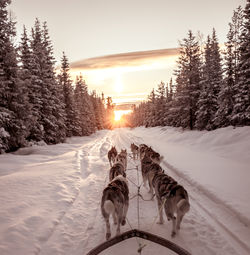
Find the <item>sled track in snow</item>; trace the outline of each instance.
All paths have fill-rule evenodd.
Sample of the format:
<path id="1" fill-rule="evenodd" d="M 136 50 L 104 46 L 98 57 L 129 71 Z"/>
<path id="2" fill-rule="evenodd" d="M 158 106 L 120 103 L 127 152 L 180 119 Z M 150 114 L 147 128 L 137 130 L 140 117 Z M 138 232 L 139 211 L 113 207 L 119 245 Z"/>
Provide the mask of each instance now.
<path id="1" fill-rule="evenodd" d="M 249 240 L 250 240 L 250 231 L 247 225 L 245 220 L 238 216 L 237 211 L 233 210 L 226 205 L 216 197 L 208 191 L 198 185 L 188 178 L 188 177 L 181 174 L 179 170 L 164 160 L 162 164 L 167 168 L 167 172 L 181 184 L 188 188 L 189 196 L 191 199 L 191 207 L 193 207 L 202 214 L 203 217 L 210 222 L 210 224 L 218 230 L 233 247 L 239 247 L 242 249 L 236 251 L 242 255 L 246 255 L 250 254 Z M 240 225 L 244 232 L 240 238 L 240 233 L 233 233 L 230 229 L 231 224 L 235 225 Z M 206 204 L 207 208 L 204 206 Z"/>
<path id="2" fill-rule="evenodd" d="M 57 229 L 62 223 L 64 218 L 74 206 L 79 198 L 81 192 L 80 188 L 77 193 L 66 210 L 65 211 L 57 220 L 57 221 L 53 226 L 49 234 L 46 239 L 43 240 L 40 247 L 36 253 L 38 255 L 42 252 L 44 245 L 49 242 L 49 241 Z M 82 155 L 83 148 L 81 150 L 77 151 L 76 150 L 77 159 L 76 159 L 78 166 L 79 164 L 79 169 L 81 178 L 87 178 L 89 174 L 87 172 L 87 174 L 82 172 L 83 168 L 82 167 L 82 162 L 83 158 L 79 159 L 83 154 Z M 102 147 L 108 139 L 105 135 L 99 143 L 101 146 Z M 95 148 L 99 145 L 94 143 L 91 146 L 88 151 L 95 150 Z M 92 229 L 94 225 L 95 222 L 91 222 L 87 225 L 87 229 Z M 94 213 L 95 213 L 94 219 L 95 218 L 96 219 L 98 212 L 99 207 L 97 206 Z M 85 243 L 86 245 L 88 242 L 89 237 L 88 237 Z M 89 231 L 89 236 L 91 233 L 91 231 Z M 88 144 L 85 146 L 84 147 L 88 147 Z M 89 168 L 89 166 L 86 167 Z"/>

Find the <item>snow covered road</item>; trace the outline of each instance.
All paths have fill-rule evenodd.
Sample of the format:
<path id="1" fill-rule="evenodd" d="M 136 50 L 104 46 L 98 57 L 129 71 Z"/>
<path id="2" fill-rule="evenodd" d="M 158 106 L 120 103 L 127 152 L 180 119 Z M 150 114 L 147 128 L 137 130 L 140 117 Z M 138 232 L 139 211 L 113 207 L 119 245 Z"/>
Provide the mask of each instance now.
<path id="1" fill-rule="evenodd" d="M 130 143 L 145 143 L 150 145 L 164 157 L 162 166 L 166 172 L 182 184 L 187 190 L 190 196 L 191 210 L 184 218 L 180 233 L 172 240 L 170 236 L 172 223 L 165 221 L 164 225 L 156 225 L 157 213 L 156 201 L 147 201 L 139 200 L 139 228 L 156 234 L 173 241 L 193 254 L 237 254 L 241 255 L 250 254 L 250 207 L 249 203 L 250 193 L 250 127 L 237 129 L 227 128 L 212 132 L 184 131 L 166 128 L 154 128 L 118 129 L 111 131 L 103 130 L 89 137 L 76 137 L 68 139 L 67 143 L 50 146 L 39 146 L 22 149 L 14 154 L 0 155 L 0 254 L 13 255 L 39 254 L 43 255 L 58 254 L 85 254 L 94 247 L 105 240 L 105 225 L 100 212 L 100 201 L 103 189 L 108 182 L 108 176 L 109 164 L 107 158 L 107 152 L 113 144 L 119 149 L 125 148 L 130 152 Z M 107 250 L 101 254 L 137 254 L 138 241 L 146 245 L 141 254 L 175 254 L 160 246 L 144 240 L 130 239 Z M 137 188 L 135 184 L 141 183 L 141 174 L 138 181 L 136 167 L 140 163 L 129 158 L 127 175 L 129 180 L 130 198 L 137 194 Z M 138 228 L 137 207 L 137 196 L 130 200 L 128 214 L 128 224 L 122 227 L 122 231 Z M 150 198 L 147 188 L 142 187 L 140 191 L 144 198 Z M 110 232 L 116 233 L 113 226 Z"/>

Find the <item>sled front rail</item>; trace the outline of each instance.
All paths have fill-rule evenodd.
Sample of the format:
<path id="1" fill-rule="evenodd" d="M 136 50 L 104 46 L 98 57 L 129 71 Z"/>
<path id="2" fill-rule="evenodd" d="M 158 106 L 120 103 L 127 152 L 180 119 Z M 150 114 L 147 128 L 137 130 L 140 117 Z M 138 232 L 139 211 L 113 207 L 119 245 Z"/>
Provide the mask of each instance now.
<path id="1" fill-rule="evenodd" d="M 138 237 L 143 239 L 148 240 L 163 246 L 173 251 L 177 254 L 182 255 L 192 255 L 189 252 L 172 242 L 156 235 L 143 231 L 135 229 L 132 229 L 132 230 L 125 232 L 120 235 L 113 238 L 97 246 L 87 253 L 87 255 L 96 255 L 103 251 L 104 250 L 118 243 L 126 240 L 130 238 Z"/>

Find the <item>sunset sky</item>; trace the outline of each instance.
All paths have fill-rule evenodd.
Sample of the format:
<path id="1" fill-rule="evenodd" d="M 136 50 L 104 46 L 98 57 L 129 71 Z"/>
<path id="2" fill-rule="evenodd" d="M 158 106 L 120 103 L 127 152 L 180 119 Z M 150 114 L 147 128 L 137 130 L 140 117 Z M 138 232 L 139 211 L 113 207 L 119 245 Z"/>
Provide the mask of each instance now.
<path id="1" fill-rule="evenodd" d="M 55 57 L 58 65 L 64 50 L 71 63 L 73 77 L 81 72 L 90 90 L 95 89 L 99 95 L 102 91 L 107 96 L 112 96 L 114 102 L 120 103 L 146 99 L 146 95 L 162 81 L 168 82 L 173 72 L 178 51 L 179 41 L 186 37 L 190 28 L 195 35 L 199 31 L 203 33 L 205 39 L 207 35 L 211 33 L 214 26 L 221 44 L 226 41 L 226 36 L 233 12 L 239 5 L 245 6 L 245 0 L 134 0 L 23 0 L 13 0 L 10 8 L 16 19 L 17 23 L 18 42 L 24 24 L 29 32 L 37 16 L 41 22 L 47 21 L 54 48 Z"/>

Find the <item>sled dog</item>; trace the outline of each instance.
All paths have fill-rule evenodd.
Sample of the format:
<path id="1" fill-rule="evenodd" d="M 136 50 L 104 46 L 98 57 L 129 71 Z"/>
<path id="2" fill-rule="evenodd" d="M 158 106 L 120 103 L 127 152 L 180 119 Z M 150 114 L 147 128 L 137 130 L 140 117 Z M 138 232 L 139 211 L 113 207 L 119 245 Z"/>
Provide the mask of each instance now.
<path id="1" fill-rule="evenodd" d="M 116 146 L 112 146 L 112 147 L 108 152 L 108 158 L 110 165 L 111 167 L 114 162 L 117 155 L 117 151 L 115 147 Z"/>
<path id="2" fill-rule="evenodd" d="M 155 152 L 151 147 L 146 147 L 141 154 L 142 158 L 141 161 L 141 169 L 144 186 L 146 186 L 146 181 L 148 180 L 149 182 L 149 173 L 152 168 L 156 168 L 158 169 L 160 168 L 156 165 L 159 165 L 162 159 L 162 158 L 159 153 Z M 150 189 L 150 192 L 152 192 L 152 186 Z M 150 183 L 149 184 L 150 186 Z"/>
<path id="3" fill-rule="evenodd" d="M 140 160 L 142 160 L 145 150 L 149 147 L 145 144 L 140 144 L 139 147 L 139 156 Z"/>
<path id="4" fill-rule="evenodd" d="M 109 176 L 109 181 L 112 181 L 116 176 L 121 175 L 125 177 L 126 177 L 125 168 L 125 167 L 122 161 L 121 162 L 117 161 L 115 161 L 115 162 L 111 168 L 110 167 Z"/>
<path id="5" fill-rule="evenodd" d="M 151 165 L 150 166 L 147 174 L 146 177 L 148 181 L 149 187 L 150 188 L 149 193 L 151 193 L 153 197 L 153 179 L 155 176 L 155 175 L 164 173 L 164 171 L 160 165 L 156 163 L 151 163 Z"/>
<path id="6" fill-rule="evenodd" d="M 122 149 L 121 151 L 116 157 L 115 161 L 122 162 L 124 166 L 126 172 L 127 166 L 127 152 L 125 148 L 124 150 Z"/>
<path id="7" fill-rule="evenodd" d="M 125 225 L 126 223 L 126 217 L 128 209 L 129 203 L 129 192 L 127 179 L 120 175 L 119 175 L 112 180 L 104 190 L 103 193 L 101 203 L 101 211 L 106 223 L 106 240 L 110 239 L 111 235 L 109 217 L 112 213 L 114 224 L 117 224 L 116 235 L 120 235 L 120 225 Z"/>
<path id="8" fill-rule="evenodd" d="M 139 147 L 133 143 L 132 142 L 131 146 L 130 146 L 134 161 L 136 159 L 138 159 L 139 153 Z"/>
<path id="9" fill-rule="evenodd" d="M 188 194 L 184 187 L 178 184 L 174 179 L 167 175 L 163 173 L 159 173 L 154 176 L 152 182 L 154 187 L 157 200 L 159 216 L 159 224 L 163 224 L 163 208 L 164 208 L 166 216 L 168 220 L 172 220 L 172 229 L 171 236 L 174 237 L 179 229 L 180 229 L 180 225 L 183 218 L 185 214 L 189 211 L 190 207 Z"/>

